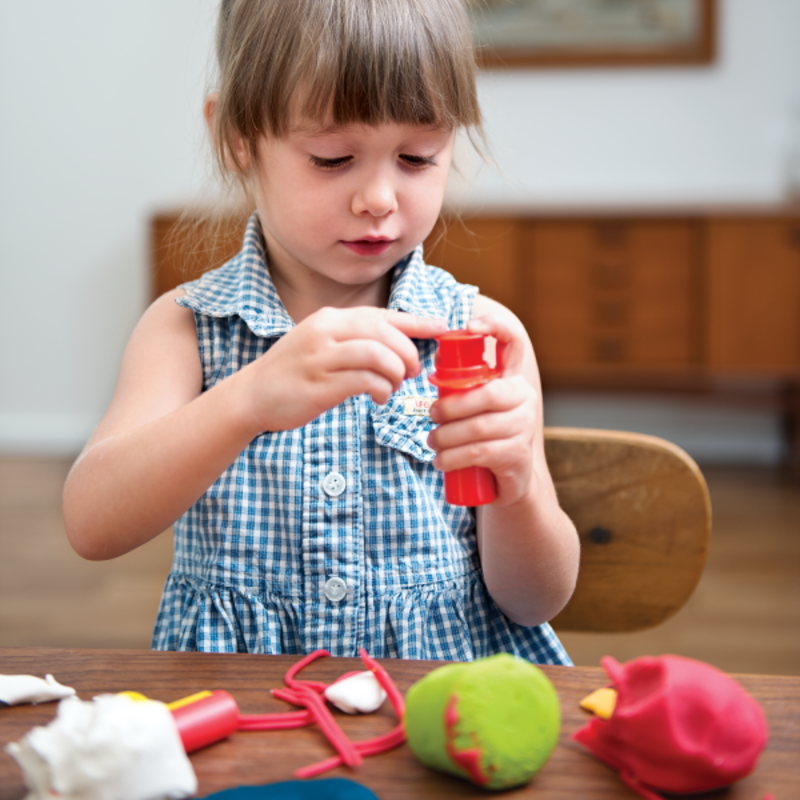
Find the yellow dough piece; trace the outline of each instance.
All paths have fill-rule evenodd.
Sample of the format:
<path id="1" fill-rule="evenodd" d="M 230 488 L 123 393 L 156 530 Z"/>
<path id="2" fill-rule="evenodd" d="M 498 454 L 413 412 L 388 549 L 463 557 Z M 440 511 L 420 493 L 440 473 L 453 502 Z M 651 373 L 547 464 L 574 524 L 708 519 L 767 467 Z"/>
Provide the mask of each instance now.
<path id="1" fill-rule="evenodd" d="M 580 701 L 580 707 L 593 713 L 602 719 L 609 720 L 613 714 L 617 698 L 617 693 L 615 689 L 609 687 L 605 687 L 594 691 Z"/>
<path id="2" fill-rule="evenodd" d="M 171 711 L 176 710 L 208 697 L 212 696 L 212 692 L 205 690 L 167 704 L 167 706 Z"/>
<path id="3" fill-rule="evenodd" d="M 138 692 L 132 691 L 125 691 L 117 693 L 128 697 L 135 702 L 148 702 L 151 700 L 149 698 Z"/>

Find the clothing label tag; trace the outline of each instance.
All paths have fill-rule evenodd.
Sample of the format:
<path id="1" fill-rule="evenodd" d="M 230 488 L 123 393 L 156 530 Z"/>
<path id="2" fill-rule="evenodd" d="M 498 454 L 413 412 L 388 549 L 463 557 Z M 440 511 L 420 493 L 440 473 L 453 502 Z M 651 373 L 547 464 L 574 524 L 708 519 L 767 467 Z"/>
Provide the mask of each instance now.
<path id="1" fill-rule="evenodd" d="M 436 398 L 423 396 L 418 396 L 414 397 L 403 397 L 403 414 L 409 416 L 430 416 L 430 407 Z"/>

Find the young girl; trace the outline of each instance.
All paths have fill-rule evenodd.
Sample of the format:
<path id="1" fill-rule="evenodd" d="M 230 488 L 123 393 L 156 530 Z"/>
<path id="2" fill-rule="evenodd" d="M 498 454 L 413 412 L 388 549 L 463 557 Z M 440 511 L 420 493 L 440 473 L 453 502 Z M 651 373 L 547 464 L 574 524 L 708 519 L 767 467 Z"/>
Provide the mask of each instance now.
<path id="1" fill-rule="evenodd" d="M 353 656 L 363 646 L 375 657 L 466 660 L 506 651 L 537 662 L 570 663 L 547 621 L 565 605 L 577 580 L 578 540 L 573 526 L 559 508 L 544 456 L 539 381 L 532 348 L 521 324 L 508 310 L 424 262 L 421 244 L 440 214 L 457 128 L 480 131 L 471 39 L 460 0 L 232 0 L 222 3 L 218 26 L 219 87 L 204 108 L 219 161 L 251 194 L 254 207 L 238 257 L 157 300 L 130 337 L 113 402 L 67 478 L 63 512 L 71 544 L 86 559 L 109 559 L 133 549 L 174 525 L 175 555 L 154 632 L 154 648 L 298 654 L 325 647 L 337 656 Z M 430 383 L 437 333 L 464 328 L 495 337 L 503 349 L 502 376 L 479 389 L 433 402 L 429 418 L 409 413 L 408 398 L 436 398 Z M 449 505 L 444 498 L 442 472 L 471 465 L 487 467 L 496 477 L 498 498 L 477 510 Z"/>

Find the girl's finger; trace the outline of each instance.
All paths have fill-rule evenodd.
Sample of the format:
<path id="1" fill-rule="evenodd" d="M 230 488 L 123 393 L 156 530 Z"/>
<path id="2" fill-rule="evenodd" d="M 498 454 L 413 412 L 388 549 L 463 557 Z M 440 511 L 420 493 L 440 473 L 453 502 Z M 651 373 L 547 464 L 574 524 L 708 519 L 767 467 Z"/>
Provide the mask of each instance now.
<path id="1" fill-rule="evenodd" d="M 536 406 L 537 392 L 524 378 L 518 376 L 511 378 L 500 378 L 472 391 L 453 394 L 437 400 L 431 408 L 431 420 L 439 425 L 485 413 L 509 411 L 519 406 L 529 404 L 532 408 Z"/>
<path id="2" fill-rule="evenodd" d="M 395 351 L 378 341 L 371 339 L 350 339 L 336 344 L 324 367 L 330 372 L 335 372 L 348 370 L 365 371 L 371 371 L 390 382 L 397 391 L 408 373 L 408 366 Z"/>
<path id="3" fill-rule="evenodd" d="M 423 339 L 431 338 L 447 331 L 447 323 L 444 319 L 423 317 L 404 312 L 385 309 L 381 312 L 386 321 L 410 338 Z"/>
<path id="4" fill-rule="evenodd" d="M 447 331 L 447 326 L 444 320 L 425 318 L 403 312 L 391 311 L 384 309 L 381 312 L 381 326 L 386 332 L 386 343 L 395 350 L 405 362 L 407 367 L 407 377 L 415 377 L 420 371 L 419 353 L 412 339 L 427 339 Z"/>
<path id="5" fill-rule="evenodd" d="M 406 365 L 406 376 L 416 376 L 420 370 L 418 350 L 410 338 L 429 338 L 445 331 L 446 323 L 442 320 L 425 318 L 401 312 L 372 308 L 356 308 L 339 311 L 328 310 L 326 325 L 331 325 L 330 333 L 339 341 L 358 339 L 370 339 L 377 340 L 396 353 Z"/>
<path id="6" fill-rule="evenodd" d="M 518 413 L 495 413 L 482 415 L 478 417 L 455 421 L 431 431 L 428 438 L 428 443 L 431 448 L 438 452 L 467 445 L 471 443 L 507 440 L 524 435 L 525 428 L 530 428 L 530 423 L 524 414 Z"/>
<path id="7" fill-rule="evenodd" d="M 445 472 L 475 466 L 480 466 L 489 469 L 496 474 L 504 472 L 513 464 L 518 464 L 518 459 L 511 454 L 510 450 L 514 445 L 513 440 L 492 440 L 488 441 L 471 442 L 458 447 L 450 448 L 437 454 L 433 463 L 436 468 Z M 524 452 L 523 444 L 520 444 L 519 452 Z"/>
<path id="8" fill-rule="evenodd" d="M 395 390 L 393 385 L 385 378 L 369 370 L 357 370 L 349 369 L 332 373 L 324 397 L 323 407 L 329 408 L 339 404 L 349 397 L 367 394 L 379 405 L 385 404 Z"/>
<path id="9" fill-rule="evenodd" d="M 467 325 L 467 330 L 471 333 L 476 333 L 493 336 L 497 340 L 496 353 L 498 366 L 504 375 L 518 374 L 522 372 L 525 352 L 525 341 L 526 335 L 520 323 L 513 317 L 493 312 L 471 319 Z"/>

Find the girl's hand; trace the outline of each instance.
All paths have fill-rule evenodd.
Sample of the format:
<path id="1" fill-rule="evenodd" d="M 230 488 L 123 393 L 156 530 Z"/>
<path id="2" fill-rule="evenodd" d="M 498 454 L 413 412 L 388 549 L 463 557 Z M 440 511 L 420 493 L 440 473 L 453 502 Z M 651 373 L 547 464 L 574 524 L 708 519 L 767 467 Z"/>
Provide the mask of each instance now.
<path id="1" fill-rule="evenodd" d="M 245 412 L 258 430 L 286 430 L 299 427 L 351 396 L 368 393 L 376 403 L 384 404 L 405 379 L 419 374 L 420 366 L 417 349 L 410 338 L 430 338 L 446 330 L 446 322 L 378 308 L 359 307 L 346 309 L 324 308 L 306 318 L 261 357 L 234 376 L 244 386 Z"/>
<path id="2" fill-rule="evenodd" d="M 429 436 L 428 445 L 438 452 L 433 464 L 440 470 L 449 471 L 471 466 L 480 466 L 490 469 L 496 478 L 498 495 L 495 505 L 503 506 L 513 504 L 524 498 L 534 487 L 534 449 L 541 427 L 540 401 L 531 345 L 523 326 L 515 316 L 499 305 L 493 303 L 489 312 L 470 321 L 467 327 L 468 332 L 494 336 L 497 341 L 497 360 L 502 372 L 500 377 L 474 390 L 450 395 L 435 402 L 431 408 L 431 418 L 439 426 Z"/>

